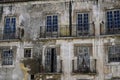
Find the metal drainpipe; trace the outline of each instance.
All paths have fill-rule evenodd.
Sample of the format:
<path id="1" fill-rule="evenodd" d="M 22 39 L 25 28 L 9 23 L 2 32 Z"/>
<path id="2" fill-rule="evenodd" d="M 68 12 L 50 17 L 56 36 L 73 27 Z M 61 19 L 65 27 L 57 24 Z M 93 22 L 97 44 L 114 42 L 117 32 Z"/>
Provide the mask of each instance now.
<path id="1" fill-rule="evenodd" d="M 69 26 L 70 36 L 72 36 L 72 1 L 70 1 L 69 4 Z"/>

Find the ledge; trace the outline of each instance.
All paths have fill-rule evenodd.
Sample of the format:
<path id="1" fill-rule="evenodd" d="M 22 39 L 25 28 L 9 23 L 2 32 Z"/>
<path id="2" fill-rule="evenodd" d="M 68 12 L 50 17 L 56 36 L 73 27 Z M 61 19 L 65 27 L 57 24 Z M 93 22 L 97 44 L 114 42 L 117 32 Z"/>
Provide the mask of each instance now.
<path id="1" fill-rule="evenodd" d="M 45 38 L 39 38 L 38 40 L 42 41 L 47 40 L 64 40 L 77 39 L 88 39 L 95 38 L 95 36 L 83 36 L 85 37 L 81 36 L 79 37 L 55 37 L 51 38 L 53 37 Z"/>
<path id="2" fill-rule="evenodd" d="M 100 34 L 100 37 L 113 37 L 120 36 L 120 34 Z"/>
<path id="3" fill-rule="evenodd" d="M 62 73 L 57 72 L 59 73 L 54 72 L 56 73 L 49 73 L 45 72 L 47 73 L 42 72 L 44 73 L 39 73 L 39 75 L 61 75 L 63 73 L 61 72 Z"/>
<path id="4" fill-rule="evenodd" d="M 21 39 L 0 39 L 0 42 L 16 42 L 21 41 Z"/>
<path id="5" fill-rule="evenodd" d="M 92 72 L 85 73 L 75 72 L 70 73 L 73 75 L 97 75 L 97 73 L 95 72 L 92 73 Z"/>

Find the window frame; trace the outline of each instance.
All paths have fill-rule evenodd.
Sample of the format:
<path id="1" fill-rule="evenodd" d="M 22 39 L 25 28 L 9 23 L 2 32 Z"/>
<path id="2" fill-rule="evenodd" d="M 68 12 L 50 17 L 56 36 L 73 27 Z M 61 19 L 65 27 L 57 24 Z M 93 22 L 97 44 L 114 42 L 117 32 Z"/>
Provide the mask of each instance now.
<path id="1" fill-rule="evenodd" d="M 48 14 L 50 15 L 46 15 L 45 22 L 45 29 L 46 33 L 50 32 L 54 32 L 52 33 L 57 32 L 59 31 L 59 15 L 57 14 Z M 54 26 L 53 21 L 54 23 L 54 18 L 52 17 L 57 16 L 57 30 L 54 31 L 53 24 Z M 49 32 L 48 28 L 47 19 L 48 21 L 47 17 L 51 17 L 51 26 L 52 28 L 51 27 Z"/>
<path id="2" fill-rule="evenodd" d="M 118 8 L 114 9 L 107 9 L 105 13 L 105 18 L 106 16 L 105 23 L 106 21 L 105 26 L 105 32 L 108 34 L 120 34 L 120 33 L 116 33 L 116 30 L 118 30 L 118 28 L 120 32 L 120 26 L 116 27 L 115 26 L 115 13 L 113 12 L 118 11 L 119 11 L 119 17 L 118 21 L 120 21 L 120 9 L 116 9 Z M 113 16 L 112 21 L 112 28 L 107 28 L 109 27 L 110 27 L 109 25 L 108 27 L 108 21 L 109 23 L 108 19 L 107 15 L 108 17 L 107 13 L 109 12 L 112 12 L 112 18 Z M 110 32 L 112 31 L 108 32 L 110 31 L 107 31 L 111 29 L 111 30 L 115 30 L 115 31 L 114 31 Z M 119 23 L 116 25 L 120 25 L 120 23 Z M 109 24 L 110 25 L 110 22 Z"/>
<path id="3" fill-rule="evenodd" d="M 79 36 L 77 37 L 82 36 L 94 35 L 95 34 L 94 30 L 94 26 L 92 24 L 92 20 L 91 15 L 92 17 L 91 12 L 92 11 L 86 10 L 88 11 L 84 10 L 82 11 L 76 10 L 75 10 L 74 14 L 75 16 L 75 20 L 74 18 L 72 19 L 76 21 L 73 21 L 75 24 L 76 29 L 75 27 L 76 31 L 75 29 L 76 33 L 72 32 L 75 34 L 77 35 L 75 36 Z M 84 27 L 81 28 L 83 28 L 82 33 L 79 29 L 78 31 L 78 14 L 82 14 L 82 18 L 84 18 L 84 14 L 87 14 L 88 16 L 88 20 L 87 18 L 88 22 L 87 21 L 88 25 L 88 26 L 85 31 Z M 84 22 L 84 19 L 82 19 L 82 24 L 86 24 Z"/>
<path id="4" fill-rule="evenodd" d="M 95 67 L 91 65 L 91 60 L 93 59 L 91 59 L 93 56 L 93 47 L 92 43 L 85 43 L 83 44 L 74 44 L 74 56 L 73 60 L 76 61 L 72 64 L 73 66 L 73 71 L 76 72 L 78 72 L 79 68 L 78 70 L 78 65 L 75 65 L 78 63 L 77 56 L 78 58 L 77 53 L 77 48 L 75 47 L 84 47 L 82 46 L 90 48 L 89 49 L 89 54 L 88 52 L 89 56 L 89 70 L 92 66 L 93 69 Z M 80 73 L 82 73 L 81 70 Z M 76 70 L 77 70 L 78 71 L 76 71 Z M 90 71 L 91 71 L 91 70 L 90 69 Z"/>
<path id="5" fill-rule="evenodd" d="M 79 47 L 77 47 L 77 69 L 79 69 L 79 68 L 85 68 L 83 67 L 82 66 L 80 67 L 80 65 L 82 65 L 83 64 L 83 62 L 85 60 L 85 63 L 84 66 L 88 66 L 90 68 L 90 50 L 89 50 L 89 47 L 86 46 L 79 46 Z M 87 57 L 89 57 L 89 60 L 86 61 L 86 59 L 88 59 L 88 58 L 85 58 L 86 56 L 85 55 L 87 55 Z M 81 53 L 79 52 L 78 51 L 80 51 L 80 48 L 82 50 Z M 87 52 L 85 52 L 85 48 L 86 48 L 86 50 L 88 50 Z M 80 62 L 82 58 L 82 62 Z M 83 56 L 81 57 L 81 56 Z M 89 61 L 89 62 L 88 61 Z M 86 64 L 87 63 L 87 64 Z M 86 64 L 86 65 L 85 64 Z"/>
<path id="6" fill-rule="evenodd" d="M 58 67 L 57 62 L 58 58 L 57 60 L 58 53 L 57 55 L 57 48 L 55 47 L 47 47 L 46 50 L 45 55 L 45 64 L 44 62 L 45 66 L 45 67 L 47 71 L 46 72 L 52 73 L 57 72 L 57 67 Z M 55 53 L 54 57 L 56 60 L 57 61 L 52 61 L 52 60 L 51 56 L 52 58 L 52 49 L 55 49 L 55 51 L 54 55 Z M 56 70 L 54 70 L 52 71 L 51 63 L 54 64 L 52 63 L 57 64 L 53 66 L 56 68 Z M 51 52 L 49 52 L 49 56 L 48 55 L 48 50 L 50 50 Z M 48 67 L 51 67 L 51 68 L 47 70 Z M 51 61 L 49 65 L 48 61 Z M 49 58 L 51 59 L 46 59 L 46 58 L 50 57 Z M 49 71 L 50 69 L 51 71 Z"/>
<path id="7" fill-rule="evenodd" d="M 5 35 L 3 37 L 4 39 L 15 39 L 16 38 L 16 32 L 17 32 L 17 17 L 16 16 L 6 16 L 4 17 L 4 28 L 3 28 L 3 34 Z M 7 24 L 7 18 L 10 19 L 8 24 Z M 10 37 L 11 36 L 13 35 L 13 37 Z M 9 36 L 9 37 L 6 37 L 6 36 Z M 14 24 L 13 23 L 14 23 Z M 12 24 L 12 25 L 11 25 Z M 7 25 L 8 25 L 8 26 Z M 10 30 L 11 29 L 11 30 Z"/>
<path id="8" fill-rule="evenodd" d="M 23 55 L 25 59 L 28 58 L 26 59 L 31 58 L 33 57 L 33 53 L 32 55 L 33 51 L 34 50 L 30 47 L 25 47 L 24 50 L 24 55 Z M 26 49 L 30 50 L 30 58 L 29 56 L 25 56 L 25 50 L 28 50 Z"/>
<path id="9" fill-rule="evenodd" d="M 80 12 L 78 13 L 77 14 L 77 19 L 76 17 L 77 21 L 76 20 L 77 28 L 79 23 L 78 24 L 79 19 L 78 21 L 79 17 L 78 16 L 81 15 L 82 15 L 82 19 L 81 17 L 82 21 L 81 20 L 82 24 L 81 22 L 82 25 L 82 28 L 86 27 L 84 26 L 85 24 L 85 14 L 87 14 L 88 20 L 87 18 L 88 22 L 87 21 L 88 25 L 87 27 L 89 32 L 89 26 L 90 28 L 89 21 L 89 12 Z M 83 28 L 83 33 L 85 31 Z M 80 30 L 78 29 L 77 29 L 78 31 Z M 80 25 L 80 27 L 81 27 L 81 26 Z"/>
<path id="10" fill-rule="evenodd" d="M 117 53 L 115 52 L 116 50 L 114 49 L 119 46 L 120 49 L 120 44 L 116 44 L 116 45 L 107 45 L 107 47 L 108 49 L 107 50 L 108 61 L 107 61 L 108 63 L 120 63 L 120 57 L 118 56 L 118 57 L 116 57 L 114 55 L 118 55 L 120 52 Z M 114 48 L 113 53 L 111 55 L 113 54 L 113 56 L 112 56 L 113 58 L 117 58 L 117 59 L 114 59 L 114 61 L 113 60 L 112 61 L 110 61 L 110 57 L 109 57 L 110 56 L 109 49 L 110 47 L 112 47 L 112 50 Z M 119 60 L 118 60 L 119 57 Z M 117 60 L 117 61 L 116 60 Z"/>
<path id="11" fill-rule="evenodd" d="M 14 51 L 11 49 L 3 49 L 2 52 L 1 56 L 2 60 L 2 64 L 0 65 L 5 66 L 12 66 L 14 63 Z M 4 51 L 12 51 L 12 59 L 11 60 L 12 62 L 11 63 L 13 64 L 3 64 L 4 59 L 3 60 Z M 8 57 L 6 57 L 8 58 L 6 59 L 11 58 L 10 56 Z M 6 58 L 5 55 L 4 57 L 5 59 Z M 8 60 L 6 61 L 9 62 Z"/>

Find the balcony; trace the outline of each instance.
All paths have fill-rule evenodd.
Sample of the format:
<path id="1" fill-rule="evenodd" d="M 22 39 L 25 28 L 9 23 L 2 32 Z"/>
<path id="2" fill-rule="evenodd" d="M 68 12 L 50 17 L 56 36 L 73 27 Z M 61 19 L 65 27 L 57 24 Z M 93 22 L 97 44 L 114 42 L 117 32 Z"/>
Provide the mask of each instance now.
<path id="1" fill-rule="evenodd" d="M 57 65 L 56 71 L 55 69 L 52 71 L 48 71 L 43 67 L 41 65 L 40 70 L 40 75 L 60 75 L 62 72 L 62 65 L 63 61 L 62 60 L 58 61 L 61 63 L 56 63 L 60 65 Z"/>
<path id="2" fill-rule="evenodd" d="M 8 31 L 8 33 L 4 33 L 4 30 L 0 29 L 0 40 L 3 41 L 18 40 L 21 39 L 24 35 L 24 30 L 19 28 L 15 31 L 17 32 L 12 32 Z"/>
<path id="3" fill-rule="evenodd" d="M 100 34 L 103 35 L 120 35 L 120 27 L 116 26 L 114 26 L 114 25 L 109 28 L 107 27 L 107 23 L 103 24 L 103 22 L 100 26 Z"/>
<path id="4" fill-rule="evenodd" d="M 51 39 L 49 38 L 53 39 L 60 38 L 69 38 L 67 37 L 72 38 L 77 38 L 86 37 L 90 37 L 95 36 L 95 27 L 93 23 L 92 24 L 88 24 L 89 26 L 89 28 L 88 29 L 84 28 L 81 28 L 81 29 L 76 25 L 72 25 L 72 29 L 71 27 L 72 31 L 71 29 L 72 33 L 71 31 L 72 35 L 70 35 L 70 30 L 69 25 L 59 25 L 58 30 L 56 31 L 47 32 L 45 28 L 47 27 L 43 26 L 40 26 L 40 32 L 39 37 L 40 39 L 44 38 L 48 39 L 47 38 Z"/>
<path id="5" fill-rule="evenodd" d="M 73 25 L 73 28 L 77 27 L 76 28 L 76 34 L 72 36 L 79 37 L 88 37 L 95 36 L 95 28 L 94 23 L 88 23 L 90 24 L 85 24 L 77 25 Z M 75 32 L 74 30 L 73 34 Z"/>
<path id="6" fill-rule="evenodd" d="M 97 73 L 96 68 L 96 59 L 91 59 L 90 61 L 90 65 L 91 66 L 87 67 L 83 65 L 81 65 L 83 66 L 79 68 L 79 67 L 74 68 L 76 67 L 74 66 L 77 66 L 77 63 L 76 65 L 74 60 L 72 60 L 72 73 L 75 74 L 82 74 L 95 75 Z"/>

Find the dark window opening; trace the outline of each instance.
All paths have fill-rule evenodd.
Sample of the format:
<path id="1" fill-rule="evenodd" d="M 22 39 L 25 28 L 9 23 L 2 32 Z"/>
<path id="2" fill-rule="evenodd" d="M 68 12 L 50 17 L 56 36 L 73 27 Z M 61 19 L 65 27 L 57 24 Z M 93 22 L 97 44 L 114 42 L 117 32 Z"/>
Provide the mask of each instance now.
<path id="1" fill-rule="evenodd" d="M 31 48 L 26 48 L 28 49 L 24 49 L 24 57 L 26 58 L 30 58 L 31 56 Z"/>
<path id="2" fill-rule="evenodd" d="M 52 52 L 51 57 L 51 72 L 54 72 L 54 65 L 55 57 L 54 59 L 55 53 L 55 48 L 52 48 L 51 51 Z"/>
<path id="3" fill-rule="evenodd" d="M 46 72 L 56 72 L 57 68 L 57 60 L 56 56 L 57 58 L 56 53 L 56 48 L 49 48 L 48 47 L 46 56 L 45 60 L 45 64 Z"/>
<path id="4" fill-rule="evenodd" d="M 31 75 L 31 80 L 34 80 L 34 75 Z"/>

